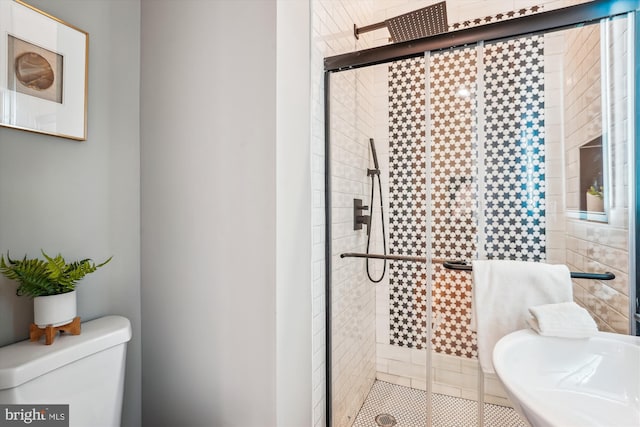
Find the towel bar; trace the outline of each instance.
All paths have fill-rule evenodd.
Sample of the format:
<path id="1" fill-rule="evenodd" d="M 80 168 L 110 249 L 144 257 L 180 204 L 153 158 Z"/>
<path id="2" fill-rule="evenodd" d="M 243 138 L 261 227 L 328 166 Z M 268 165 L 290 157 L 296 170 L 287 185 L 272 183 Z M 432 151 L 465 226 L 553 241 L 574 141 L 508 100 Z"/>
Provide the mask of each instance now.
<path id="1" fill-rule="evenodd" d="M 615 274 L 611 273 L 612 272 L 598 273 L 574 272 L 570 272 L 571 278 L 584 279 L 607 280 L 611 280 L 615 279 Z M 472 265 L 468 264 L 464 261 L 456 260 L 447 260 L 443 262 L 443 266 L 448 269 L 464 271 L 472 271 Z"/>

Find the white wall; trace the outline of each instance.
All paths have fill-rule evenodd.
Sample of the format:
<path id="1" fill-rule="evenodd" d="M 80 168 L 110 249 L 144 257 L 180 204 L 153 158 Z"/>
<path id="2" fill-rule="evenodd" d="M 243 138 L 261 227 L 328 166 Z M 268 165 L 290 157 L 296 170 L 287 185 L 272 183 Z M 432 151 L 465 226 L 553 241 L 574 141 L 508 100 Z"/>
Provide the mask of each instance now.
<path id="1" fill-rule="evenodd" d="M 282 425 L 309 425 L 311 417 L 310 176 L 308 93 L 308 6 L 285 1 L 198 1 L 142 0 L 142 87 L 141 91 L 142 165 L 142 314 L 145 326 L 143 341 L 143 422 L 150 426 L 200 425 L 249 426 Z"/>
<path id="2" fill-rule="evenodd" d="M 276 162 L 276 274 L 276 305 L 277 331 L 276 366 L 277 426 L 312 426 L 312 282 L 311 253 L 312 249 L 311 208 L 310 85 L 310 2 L 285 0 L 277 2 L 277 123 Z"/>
<path id="3" fill-rule="evenodd" d="M 90 33 L 88 108 L 88 138 L 86 142 L 79 142 L 0 127 L 0 251 L 17 256 L 27 253 L 31 256 L 38 255 L 40 248 L 52 253 L 60 252 L 71 260 L 89 256 L 99 262 L 113 254 L 111 263 L 84 279 L 78 288 L 78 311 L 83 321 L 109 314 L 120 314 L 129 318 L 133 325 L 133 338 L 128 348 L 123 426 L 136 426 L 140 424 L 140 365 L 139 148 L 139 35 L 140 5 L 138 0 L 119 1 L 95 0 L 82 2 L 71 0 L 30 0 L 31 4 Z M 15 285 L 2 278 L 0 282 L 0 346 L 27 338 L 29 324 L 32 320 L 32 302 L 28 298 L 15 298 Z"/>

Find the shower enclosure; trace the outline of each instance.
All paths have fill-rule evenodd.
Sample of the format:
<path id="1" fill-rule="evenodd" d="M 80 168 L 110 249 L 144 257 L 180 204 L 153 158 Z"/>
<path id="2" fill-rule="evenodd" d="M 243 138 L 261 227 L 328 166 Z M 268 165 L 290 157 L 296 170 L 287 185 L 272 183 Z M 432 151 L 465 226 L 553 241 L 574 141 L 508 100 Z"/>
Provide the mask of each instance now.
<path id="1" fill-rule="evenodd" d="M 598 2 L 535 15 L 536 10 L 522 10 L 514 20 L 466 29 L 454 25 L 460 32 L 329 58 L 325 60 L 327 228 L 327 423 L 333 426 L 432 426 L 461 425 L 526 426 L 512 408 L 497 377 L 482 372 L 478 367 L 475 333 L 471 327 L 471 275 L 455 264 L 476 259 L 508 259 L 567 264 L 572 272 L 613 273 L 613 280 L 597 276 L 574 279 L 574 300 L 589 310 L 601 330 L 634 334 L 637 176 L 635 170 L 637 51 L 637 2 Z M 354 231 L 354 218 L 373 214 L 371 222 Z M 377 171 L 383 192 L 372 191 L 372 170 Z"/>

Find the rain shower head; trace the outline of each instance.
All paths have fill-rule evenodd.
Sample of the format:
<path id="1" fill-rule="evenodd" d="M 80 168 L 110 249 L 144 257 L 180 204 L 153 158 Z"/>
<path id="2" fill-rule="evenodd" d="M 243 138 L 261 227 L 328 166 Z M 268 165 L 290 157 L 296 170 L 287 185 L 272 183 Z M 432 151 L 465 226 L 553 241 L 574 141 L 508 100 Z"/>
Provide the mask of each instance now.
<path id="1" fill-rule="evenodd" d="M 448 32 L 448 25 L 446 9 L 446 2 L 444 1 L 395 17 L 387 19 L 383 22 L 366 26 L 359 28 L 354 25 L 354 36 L 359 39 L 359 34 L 370 31 L 386 27 L 390 32 L 392 42 L 401 42 L 431 36 L 437 34 Z"/>
<path id="2" fill-rule="evenodd" d="M 385 21 L 388 29 L 394 42 L 398 42 L 416 39 L 431 36 L 437 34 L 448 32 L 448 25 L 445 1 L 433 5 L 389 19 Z"/>

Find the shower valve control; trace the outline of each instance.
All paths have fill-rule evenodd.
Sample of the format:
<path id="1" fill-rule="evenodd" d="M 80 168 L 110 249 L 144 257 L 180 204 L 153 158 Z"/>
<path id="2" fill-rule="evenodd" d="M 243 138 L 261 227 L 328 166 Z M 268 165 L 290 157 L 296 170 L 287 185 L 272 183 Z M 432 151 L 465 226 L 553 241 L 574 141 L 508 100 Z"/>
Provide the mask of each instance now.
<path id="1" fill-rule="evenodd" d="M 354 230 L 361 230 L 363 225 L 366 225 L 368 229 L 370 225 L 370 215 L 363 215 L 363 211 L 369 210 L 369 206 L 363 205 L 362 199 L 354 199 L 354 204 L 353 208 L 354 216 Z"/>

